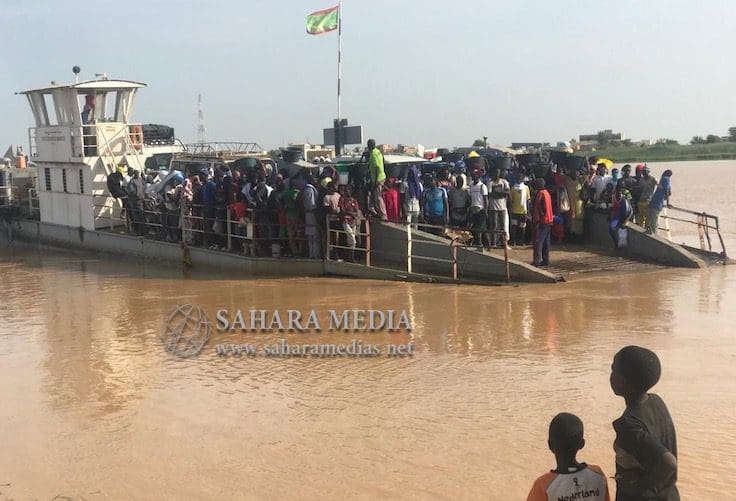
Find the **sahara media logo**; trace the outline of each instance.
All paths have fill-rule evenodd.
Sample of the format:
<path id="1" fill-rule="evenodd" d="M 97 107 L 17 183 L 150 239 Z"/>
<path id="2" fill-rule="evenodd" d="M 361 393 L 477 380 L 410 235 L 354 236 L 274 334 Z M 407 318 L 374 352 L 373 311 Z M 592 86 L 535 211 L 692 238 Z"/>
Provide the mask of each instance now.
<path id="1" fill-rule="evenodd" d="M 212 325 L 206 314 L 200 306 L 189 304 L 176 306 L 169 315 L 165 318 L 161 335 L 161 339 L 167 352 L 171 353 L 182 358 L 188 358 L 199 354 L 210 337 Z"/>

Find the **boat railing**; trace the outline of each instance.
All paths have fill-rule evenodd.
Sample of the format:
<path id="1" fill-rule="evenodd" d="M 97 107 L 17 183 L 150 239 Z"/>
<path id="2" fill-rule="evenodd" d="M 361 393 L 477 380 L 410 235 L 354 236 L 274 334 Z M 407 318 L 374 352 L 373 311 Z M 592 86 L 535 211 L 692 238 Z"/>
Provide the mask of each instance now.
<path id="1" fill-rule="evenodd" d="M 436 265 L 450 265 L 452 280 L 459 281 L 465 277 L 465 266 L 470 255 L 464 252 L 464 259 L 460 259 L 460 249 L 478 250 L 478 245 L 463 242 L 459 236 L 452 236 L 454 231 L 467 231 L 467 228 L 439 225 L 422 222 L 390 222 L 394 225 L 403 226 L 406 232 L 405 236 L 400 237 L 382 236 L 382 239 L 394 240 L 404 246 L 404 250 L 395 252 L 384 250 L 378 250 L 375 245 L 370 251 L 371 254 L 402 262 L 407 273 L 412 273 L 421 268 L 421 263 L 432 263 Z M 448 250 L 447 258 L 437 255 L 431 256 L 418 253 L 416 248 L 426 246 L 444 248 Z M 508 248 L 504 246 L 503 251 L 507 283 L 510 283 L 510 266 Z M 505 234 L 505 230 L 495 230 L 487 232 L 493 236 Z M 425 238 L 428 233 L 440 237 L 437 239 Z M 422 233 L 421 237 L 417 232 Z"/>
<path id="2" fill-rule="evenodd" d="M 40 204 L 36 188 L 28 188 L 28 214 L 29 218 L 34 219 L 40 219 Z"/>
<path id="3" fill-rule="evenodd" d="M 330 260 L 335 256 L 342 256 L 347 253 L 349 260 L 355 261 L 354 254 L 356 252 L 364 254 L 364 259 L 363 264 L 369 268 L 371 265 L 371 238 L 370 219 L 356 216 L 354 222 L 346 222 L 342 216 L 327 214 L 325 222 L 325 259 Z M 349 245 L 349 237 L 355 241 L 355 245 Z"/>
<path id="4" fill-rule="evenodd" d="M 73 158 L 82 158 L 98 156 L 121 157 L 125 155 L 140 154 L 144 144 L 144 139 L 142 131 L 142 125 L 138 123 L 97 122 L 80 125 L 62 125 L 51 128 L 58 137 L 57 141 L 70 140 L 68 154 Z M 30 127 L 28 131 L 29 143 L 29 157 L 34 160 L 39 158 L 39 132 L 37 127 Z M 111 133 L 106 131 L 111 126 L 117 126 L 115 132 Z"/>
<path id="5" fill-rule="evenodd" d="M 307 239 L 303 220 L 279 221 L 275 210 L 246 209 L 243 216 L 238 219 L 233 207 L 219 208 L 207 215 L 205 206 L 193 204 L 185 205 L 176 210 L 167 210 L 147 205 L 136 207 L 125 202 L 123 211 L 106 196 L 95 196 L 104 200 L 94 204 L 98 220 L 108 220 L 110 231 L 181 243 L 187 246 L 202 247 L 258 257 L 283 257 L 286 253 L 294 257 L 306 256 Z M 379 250 L 371 243 L 375 235 L 370 226 L 377 223 L 369 218 L 357 218 L 357 226 L 349 229 L 344 227 L 340 216 L 326 215 L 321 245 L 327 260 L 348 260 L 367 266 L 373 266 L 375 255 L 404 263 L 406 273 L 413 273 L 419 262 L 450 265 L 452 279 L 459 282 L 464 276 L 465 260 L 460 259 L 460 248 L 475 249 L 475 245 L 464 243 L 457 237 L 446 240 L 419 238 L 417 232 L 444 235 L 450 227 L 425 223 L 393 223 L 404 227 L 407 235 L 400 239 L 405 248 L 400 252 Z M 422 255 L 416 251 L 417 245 L 439 247 L 448 249 L 448 257 Z M 511 282 L 508 249 L 504 249 L 507 282 Z M 355 240 L 354 246 L 348 240 L 350 233 Z"/>
<path id="6" fill-rule="evenodd" d="M 8 207 L 16 217 L 23 218 L 38 219 L 40 214 L 39 203 L 35 188 L 30 188 L 26 191 L 24 187 L 13 185 L 0 185 L 0 207 Z"/>
<path id="7" fill-rule="evenodd" d="M 238 218 L 233 207 L 215 209 L 214 217 L 206 215 L 206 207 L 202 205 L 187 204 L 174 211 L 145 205 L 141 208 L 123 202 L 125 208 L 121 211 L 116 203 L 110 202 L 108 195 L 94 197 L 102 200 L 94 204 L 98 220 L 105 220 L 110 231 L 180 243 L 186 246 L 200 247 L 258 257 L 285 257 L 285 253 L 293 257 L 306 257 L 308 239 L 304 233 L 304 223 L 278 223 L 275 211 L 266 209 L 245 209 L 244 217 Z M 370 266 L 370 228 L 368 220 L 361 220 L 356 233 L 356 252 L 365 254 L 364 259 L 357 260 Z"/>
<path id="8" fill-rule="evenodd" d="M 714 215 L 706 213 L 669 205 L 668 210 L 681 215 L 680 217 L 671 215 L 663 212 L 659 217 L 664 220 L 669 229 L 669 222 L 672 221 L 683 223 L 697 227 L 697 233 L 701 250 L 711 252 L 718 252 L 713 250 L 713 243 L 711 237 L 711 230 L 714 231 L 718 238 L 722 257 L 727 259 L 727 255 L 723 238 L 720 231 L 719 218 Z"/>

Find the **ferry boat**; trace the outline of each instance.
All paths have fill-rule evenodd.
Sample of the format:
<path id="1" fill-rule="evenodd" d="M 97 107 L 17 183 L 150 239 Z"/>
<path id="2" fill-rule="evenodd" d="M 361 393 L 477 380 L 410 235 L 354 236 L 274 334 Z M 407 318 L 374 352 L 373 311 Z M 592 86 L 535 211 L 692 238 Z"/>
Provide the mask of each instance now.
<path id="1" fill-rule="evenodd" d="M 328 274 L 377 279 L 486 283 L 511 282 L 556 282 L 564 279 L 563 270 L 546 270 L 530 265 L 527 257 L 506 252 L 488 252 L 418 229 L 415 224 L 375 221 L 369 225 L 365 220 L 363 258 L 362 264 L 346 263 L 329 258 L 322 260 L 246 256 L 150 238 L 127 231 L 123 203 L 109 192 L 108 177 L 117 172 L 133 169 L 146 173 L 146 161 L 161 153 L 161 145 L 146 145 L 142 124 L 131 120 L 136 93 L 147 84 L 129 80 L 103 78 L 28 90 L 19 93 L 27 98 L 35 123 L 28 131 L 30 160 L 37 168 L 35 195 L 28 202 L 28 217 L 19 217 L 15 214 L 4 214 L 8 240 L 19 239 L 162 260 L 199 266 L 233 269 L 256 275 L 316 276 Z M 190 174 L 204 163 L 210 168 L 242 162 L 270 163 L 272 173 L 274 163 L 256 143 L 220 143 L 219 149 L 201 144 L 199 148 L 175 150 L 175 145 L 163 145 L 172 152 L 169 171 Z M 632 228 L 631 242 L 637 244 L 631 258 L 674 266 L 703 267 L 707 262 L 684 248 L 657 236 L 646 235 L 639 228 Z M 591 242 L 610 246 L 605 223 L 592 225 Z M 618 257 L 611 268 L 622 268 Z M 600 263 L 600 255 L 592 254 L 591 259 Z M 331 243 L 329 237 L 324 244 L 329 252 Z M 231 237 L 228 220 L 228 249 Z"/>

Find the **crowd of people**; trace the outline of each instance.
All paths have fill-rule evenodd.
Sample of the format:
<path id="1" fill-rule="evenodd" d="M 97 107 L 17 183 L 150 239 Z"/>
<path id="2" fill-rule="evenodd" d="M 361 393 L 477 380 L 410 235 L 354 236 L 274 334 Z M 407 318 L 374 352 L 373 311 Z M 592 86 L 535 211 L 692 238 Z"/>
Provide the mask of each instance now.
<path id="1" fill-rule="evenodd" d="M 631 221 L 641 225 L 649 233 L 656 233 L 660 210 L 669 204 L 671 171 L 666 171 L 658 183 L 645 165 L 638 165 L 633 173 L 628 163 L 620 171 L 594 157 L 586 158 L 573 167 L 541 158 L 537 165 L 520 163 L 515 157 L 486 158 L 474 151 L 450 163 L 408 165 L 398 176 L 388 176 L 383 155 L 373 140 L 369 140 L 363 157 L 350 172 L 347 183 L 339 183 L 340 176 L 334 164 L 320 163 L 317 169 L 303 169 L 295 173 L 260 163 L 248 171 L 223 168 L 184 173 L 174 171 L 157 184 L 132 169 L 127 180 L 123 173 L 114 173 L 108 180 L 109 193 L 124 201 L 131 229 L 140 235 L 154 234 L 169 241 L 241 252 L 255 256 L 285 256 L 321 259 L 327 254 L 325 233 L 330 230 L 331 258 L 356 261 L 363 237 L 361 222 L 367 217 L 411 225 L 442 236 L 450 229 L 466 230 L 472 238 L 472 245 L 485 249 L 532 245 L 535 266 L 548 266 L 551 241 L 577 241 L 582 235 L 586 207 L 610 213 L 609 228 L 615 247 L 622 246 L 622 231 Z"/>
<path id="2" fill-rule="evenodd" d="M 533 265 L 548 266 L 551 241 L 577 241 L 582 237 L 585 207 L 609 213 L 609 229 L 616 249 L 622 246 L 621 230 L 634 221 L 651 234 L 656 233 L 660 211 L 669 204 L 671 170 L 665 171 L 659 183 L 652 177 L 647 165 L 638 165 L 632 177 L 631 165 L 624 165 L 620 171 L 595 157 L 586 158 L 576 167 L 548 163 L 549 169 L 541 172 L 529 165 L 522 164 L 512 157 L 506 162 L 489 162 L 474 151 L 434 173 L 421 173 L 417 165 L 410 168 L 402 184 L 397 187 L 396 179 L 386 179 L 380 154 L 374 144 L 368 143 L 372 187 L 372 214 L 390 221 L 424 222 L 426 231 L 438 233 L 445 227 L 470 230 L 476 247 L 485 249 L 533 245 Z"/>
<path id="3" fill-rule="evenodd" d="M 295 176 L 288 176 L 285 171 L 275 173 L 267 169 L 267 165 L 259 163 L 247 172 L 222 168 L 211 171 L 205 169 L 186 175 L 174 171 L 159 182 L 143 178 L 140 172 L 130 169 L 128 181 L 122 171 L 108 178 L 108 187 L 111 195 L 122 200 L 126 209 L 126 217 L 132 231 L 141 236 L 152 235 L 170 242 L 181 242 L 214 250 L 229 250 L 255 256 L 284 256 L 323 259 L 323 239 L 328 215 L 334 216 L 333 227 L 342 236 L 335 244 L 342 243 L 340 256 L 352 261 L 356 260 L 355 249 L 360 236 L 359 223 L 363 216 L 357 199 L 353 197 L 350 185 L 337 185 L 338 174 L 332 165 L 324 165 L 320 175 L 305 170 Z"/>

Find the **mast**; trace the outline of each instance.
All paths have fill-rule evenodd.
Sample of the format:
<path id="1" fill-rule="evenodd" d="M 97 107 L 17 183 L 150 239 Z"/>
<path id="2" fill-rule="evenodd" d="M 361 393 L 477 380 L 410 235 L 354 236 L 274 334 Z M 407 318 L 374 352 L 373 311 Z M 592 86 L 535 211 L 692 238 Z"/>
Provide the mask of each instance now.
<path id="1" fill-rule="evenodd" d="M 338 8 L 338 54 L 337 77 L 337 118 L 339 122 L 341 115 L 341 60 L 342 38 L 342 0 L 340 0 Z"/>
<path id="2" fill-rule="evenodd" d="M 197 131 L 198 141 L 201 145 L 206 142 L 206 129 L 204 121 L 204 117 L 202 105 L 202 98 L 201 94 L 198 94 L 198 120 Z"/>

